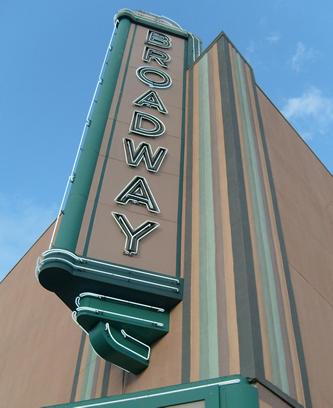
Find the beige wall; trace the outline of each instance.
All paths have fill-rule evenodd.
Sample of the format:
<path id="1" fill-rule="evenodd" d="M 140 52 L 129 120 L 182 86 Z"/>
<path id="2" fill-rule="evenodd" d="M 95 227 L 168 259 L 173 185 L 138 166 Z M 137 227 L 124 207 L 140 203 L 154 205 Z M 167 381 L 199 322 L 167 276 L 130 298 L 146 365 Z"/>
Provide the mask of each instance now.
<path id="1" fill-rule="evenodd" d="M 262 408 L 289 408 L 292 406 L 274 394 L 269 390 L 260 384 L 257 385 L 257 386 L 259 397 L 259 407 Z"/>
<path id="2" fill-rule="evenodd" d="M 333 364 L 333 254 L 332 250 L 333 234 L 333 184 L 332 177 L 328 171 L 288 123 L 269 101 L 262 92 L 259 92 L 260 103 L 263 117 L 265 134 L 267 139 L 278 203 L 295 297 L 313 404 L 313 408 L 331 408 L 333 404 L 333 395 L 331 381 L 331 375 Z"/>
<path id="3" fill-rule="evenodd" d="M 81 330 L 73 324 L 69 310 L 54 294 L 47 291 L 37 282 L 34 273 L 37 257 L 49 246 L 52 230 L 51 226 L 0 284 L 0 308 L 2 312 L 0 318 L 1 335 L 0 340 L 0 407 L 13 407 L 35 408 L 65 401 L 69 401 L 76 360 L 81 334 Z"/>

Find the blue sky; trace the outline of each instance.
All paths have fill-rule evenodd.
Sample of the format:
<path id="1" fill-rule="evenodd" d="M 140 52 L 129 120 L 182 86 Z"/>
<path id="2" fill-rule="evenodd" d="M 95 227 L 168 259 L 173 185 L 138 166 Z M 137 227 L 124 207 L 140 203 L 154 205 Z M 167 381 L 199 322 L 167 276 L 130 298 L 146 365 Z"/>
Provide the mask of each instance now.
<path id="1" fill-rule="evenodd" d="M 333 88 L 332 73 L 333 3 L 329 1 L 306 2 L 297 0 L 201 1 L 163 1 L 49 0 L 0 0 L 0 44 L 1 54 L 0 77 L 0 172 L 1 176 L 0 203 L 0 279 L 5 275 L 55 217 L 72 165 L 103 58 L 113 27 L 113 15 L 121 8 L 141 9 L 170 17 L 187 29 L 198 35 L 206 46 L 223 30 L 253 67 L 258 84 L 286 116 L 329 170 L 333 172 Z"/>

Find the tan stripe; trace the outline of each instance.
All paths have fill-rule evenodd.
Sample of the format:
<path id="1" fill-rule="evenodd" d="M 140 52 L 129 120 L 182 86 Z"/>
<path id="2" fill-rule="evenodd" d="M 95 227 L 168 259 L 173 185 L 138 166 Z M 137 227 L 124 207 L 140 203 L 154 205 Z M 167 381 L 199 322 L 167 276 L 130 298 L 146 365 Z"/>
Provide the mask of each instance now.
<path id="1" fill-rule="evenodd" d="M 199 364 L 200 360 L 200 326 L 200 299 L 199 276 L 199 205 L 199 151 L 199 116 L 198 81 L 198 64 L 193 69 L 193 132 L 192 136 L 193 162 L 192 205 L 192 262 L 191 285 L 191 364 L 190 377 L 191 381 L 199 380 L 200 376 L 199 372 L 200 368 Z"/>
<path id="2" fill-rule="evenodd" d="M 124 393 L 123 392 L 123 376 L 125 372 L 113 364 L 112 363 L 110 370 L 110 376 L 108 390 L 107 395 L 110 396 L 120 394 Z"/>
<path id="3" fill-rule="evenodd" d="M 181 238 L 181 258 L 180 263 L 181 261 L 180 269 L 181 277 L 184 278 L 184 269 L 185 255 L 186 227 L 185 223 L 186 211 L 186 204 L 187 172 L 187 162 L 188 158 L 186 153 L 188 148 L 189 139 L 192 135 L 188 135 L 188 129 L 187 125 L 188 121 L 188 109 L 186 109 L 185 114 L 185 128 L 184 151 L 184 157 L 183 170 L 184 168 L 183 177 L 183 193 L 182 200 L 183 198 L 182 207 L 182 215 Z M 187 88 L 188 90 L 189 78 L 189 70 L 186 73 L 186 80 Z M 186 107 L 188 107 L 189 100 L 188 91 L 186 91 Z"/>
<path id="4" fill-rule="evenodd" d="M 155 343 L 152 347 L 149 367 L 138 376 L 135 376 L 129 373 L 127 376 L 126 386 L 123 392 L 126 393 L 134 392 L 147 389 L 148 388 L 156 388 L 181 383 L 182 347 L 182 303 L 180 303 L 171 311 L 170 318 L 170 329 L 168 334 Z"/>
<path id="5" fill-rule="evenodd" d="M 222 214 L 222 228 L 224 251 L 224 263 L 226 296 L 227 314 L 228 338 L 229 358 L 229 374 L 236 374 L 240 372 L 239 344 L 237 320 L 237 313 L 235 291 L 235 283 L 233 259 L 232 242 L 228 196 L 227 172 L 225 152 L 224 137 L 222 102 L 223 94 L 222 96 L 219 90 L 216 94 L 215 106 L 216 120 L 216 125 L 220 132 L 219 142 L 217 147 L 220 160 L 219 161 L 220 166 L 219 170 L 220 174 L 220 195 Z M 214 79 L 215 89 L 220 90 L 221 88 L 219 77 L 217 46 L 214 46 L 212 51 L 214 64 Z"/>

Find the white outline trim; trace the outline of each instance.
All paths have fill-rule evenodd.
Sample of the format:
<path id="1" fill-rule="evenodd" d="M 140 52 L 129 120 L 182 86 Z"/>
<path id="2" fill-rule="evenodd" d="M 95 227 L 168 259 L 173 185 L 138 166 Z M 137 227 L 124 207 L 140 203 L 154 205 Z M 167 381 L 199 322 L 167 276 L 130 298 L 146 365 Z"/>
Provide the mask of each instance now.
<path id="1" fill-rule="evenodd" d="M 146 357 L 142 355 L 123 345 L 114 338 L 111 332 L 111 328 L 108 322 L 105 325 L 105 329 L 113 341 L 121 347 L 136 355 L 145 360 L 148 361 L 150 356 L 150 347 L 144 343 L 136 339 L 131 336 L 127 335 L 127 334 L 124 330 L 125 335 L 123 334 L 123 330 L 121 330 L 121 333 L 125 339 L 128 337 L 143 345 L 144 346 L 148 349 L 148 353 L 147 357 Z"/>
<path id="2" fill-rule="evenodd" d="M 159 145 L 153 153 L 152 147 L 149 143 L 144 141 L 141 142 L 135 147 L 133 139 L 127 137 L 122 139 L 126 162 L 128 166 L 133 167 L 138 167 L 141 165 L 142 161 L 146 168 L 146 170 L 152 173 L 157 173 L 162 165 L 164 160 L 168 153 L 168 149 Z M 141 157 L 139 161 L 135 164 L 137 159 L 138 153 L 141 149 L 144 150 L 144 147 L 140 147 L 144 145 L 147 146 L 149 159 L 148 158 L 149 163 L 147 163 L 146 155 L 144 153 L 140 153 Z M 161 160 L 156 169 L 153 168 L 152 160 L 156 161 Z M 131 148 L 129 148 L 129 155 L 127 152 L 127 144 L 131 144 Z M 132 150 L 135 150 L 136 158 L 133 157 Z M 155 155 L 157 155 L 157 159 L 155 159 Z"/>
<path id="3" fill-rule="evenodd" d="M 115 264 L 98 261 L 93 259 L 80 257 L 73 253 L 67 250 L 54 248 L 55 249 L 50 249 L 43 252 L 42 255 L 44 257 L 52 253 L 62 253 L 69 256 L 82 263 L 89 263 L 87 262 L 103 265 L 117 269 L 124 269 L 130 272 L 133 272 L 146 275 L 152 276 L 163 279 L 174 281 L 179 284 L 180 284 L 180 280 L 176 278 L 166 276 L 162 275 L 158 275 L 153 273 L 143 271 L 136 269 L 129 268 L 125 266 L 120 266 Z M 37 259 L 41 259 L 40 257 Z"/>
<path id="4" fill-rule="evenodd" d="M 88 337 L 90 341 L 90 337 L 88 332 L 77 322 L 76 317 L 76 311 L 72 312 L 72 318 L 77 326 L 88 336 Z M 122 370 L 128 373 L 130 373 L 131 372 L 124 368 L 119 365 L 112 363 L 112 364 L 116 366 Z M 106 360 L 99 354 L 98 354 L 96 350 L 91 346 L 94 353 L 96 353 L 101 359 Z"/>
<path id="5" fill-rule="evenodd" d="M 62 258 L 55 257 L 51 257 L 44 260 L 42 260 L 38 266 L 39 267 L 38 272 L 39 275 L 40 271 L 40 267 L 46 262 L 50 260 L 51 261 L 60 261 L 65 263 L 71 266 L 75 269 L 81 269 L 89 271 L 95 273 L 99 273 L 120 278 L 127 281 L 135 281 L 149 285 L 158 286 L 170 289 L 179 293 L 179 289 L 174 287 L 157 283 L 144 280 L 132 277 L 124 276 L 125 275 L 120 275 L 110 272 L 97 270 L 95 269 L 82 266 L 78 266 L 69 261 Z"/>
<path id="6" fill-rule="evenodd" d="M 157 111 L 161 113 L 166 115 L 169 113 L 166 107 L 161 98 L 155 89 L 148 89 L 148 90 L 144 92 L 140 95 L 134 100 L 132 101 L 132 105 L 137 106 L 142 108 L 142 106 L 146 106 L 149 108 L 157 109 Z M 140 99 L 148 93 L 152 93 L 151 92 L 157 93 L 156 94 L 162 105 L 163 105 L 164 111 L 162 111 L 156 107 L 152 106 L 144 105 L 139 105 L 139 104 L 135 102 Z"/>
<path id="7" fill-rule="evenodd" d="M 173 37 L 170 37 L 166 34 L 160 31 L 154 29 L 148 28 L 146 36 L 146 39 L 144 44 L 151 45 L 151 46 L 153 45 L 162 49 L 170 49 L 173 47 L 172 38 Z M 168 38 L 170 46 L 168 47 L 158 45 L 154 43 L 152 44 L 148 42 L 151 41 L 149 37 L 150 37 L 150 33 L 156 33 L 162 36 L 164 36 Z M 165 18 L 164 16 L 163 18 Z"/>
<path id="8" fill-rule="evenodd" d="M 76 405 L 75 408 L 88 408 L 104 406 L 110 404 L 118 404 L 127 402 L 135 400 L 139 400 L 173 394 L 189 391 L 197 389 L 206 388 L 218 385 L 221 386 L 236 384 L 240 383 L 242 381 L 239 379 L 233 379 L 229 380 L 221 381 L 208 384 L 191 387 L 191 386 L 185 388 L 174 390 L 163 392 L 147 395 L 136 396 L 119 400 L 113 401 L 106 401 L 102 402 L 83 405 Z M 187 401 L 190 402 L 195 402 L 193 401 Z"/>
<path id="9" fill-rule="evenodd" d="M 89 333 L 78 323 L 77 318 L 77 313 L 76 311 L 72 311 L 71 315 L 73 320 L 75 323 L 75 324 L 79 326 L 82 331 L 84 331 L 87 336 L 89 336 Z"/>
<path id="10" fill-rule="evenodd" d="M 114 199 L 115 202 L 121 205 L 126 205 L 130 203 L 137 205 L 144 205 L 148 211 L 154 213 L 158 214 L 161 212 L 159 207 L 150 187 L 148 182 L 144 176 L 135 175 L 126 185 Z M 126 189 L 130 191 L 134 188 L 136 184 L 138 184 L 137 188 L 139 188 L 146 193 L 148 202 L 140 201 L 140 196 L 135 195 L 134 192 L 126 192 Z M 124 198 L 129 197 L 125 200 L 120 202 L 120 196 Z M 132 198 L 133 195 L 139 198 L 139 199 Z M 143 196 L 141 200 L 146 200 Z M 140 228 L 141 224 L 138 228 Z"/>
<path id="11" fill-rule="evenodd" d="M 163 327 L 166 326 L 162 323 L 155 321 L 136 317 L 129 315 L 124 314 L 110 311 L 103 309 L 94 308 L 89 306 L 80 306 L 76 308 L 76 312 L 85 311 L 89 311 L 98 314 L 103 313 L 134 320 L 145 322 L 157 327 Z"/>
<path id="12" fill-rule="evenodd" d="M 136 75 L 139 80 L 146 85 L 152 88 L 163 89 L 167 89 L 171 87 L 173 83 L 171 76 L 166 72 L 158 68 L 149 66 L 141 66 L 136 69 Z M 163 85 L 163 83 L 159 83 L 154 81 L 149 81 L 144 72 L 144 76 L 141 76 L 141 71 L 150 71 L 148 70 L 152 71 L 150 73 L 159 75 L 159 74 L 166 79 L 170 79 L 168 80 L 167 85 Z M 165 77 L 167 76 L 168 78 Z"/>
<path id="13" fill-rule="evenodd" d="M 117 218 L 118 215 L 124 218 L 125 218 L 126 221 L 130 226 L 133 231 L 133 228 L 131 224 L 125 214 L 117 213 L 119 212 L 112 211 L 111 213 L 116 222 L 121 230 L 125 236 L 126 237 L 124 249 L 125 253 L 129 255 L 135 255 L 138 253 L 139 241 L 145 237 L 160 226 L 160 224 L 156 222 L 149 220 L 144 221 L 143 223 L 139 225 L 136 229 L 138 229 L 144 226 L 144 224 L 149 223 L 150 223 L 154 224 L 154 226 L 148 231 L 139 238 L 136 240 L 136 244 L 134 250 L 135 251 L 129 252 L 127 248 L 129 245 L 128 241 L 129 241 L 128 237 L 126 233 L 119 222 Z"/>
<path id="14" fill-rule="evenodd" d="M 94 293 L 92 292 L 83 292 L 78 296 L 77 296 L 75 300 L 75 303 L 79 308 L 80 304 L 80 299 L 87 296 L 94 297 L 101 299 L 109 299 L 118 302 L 122 303 L 126 303 L 141 307 L 150 309 L 154 309 L 157 312 L 165 312 L 165 309 L 148 305 L 136 302 L 126 300 L 108 296 Z"/>
<path id="15" fill-rule="evenodd" d="M 156 138 L 162 136 L 166 131 L 166 127 L 162 120 L 155 116 L 146 112 L 141 111 L 137 110 L 133 110 L 132 116 L 129 128 L 129 134 L 133 133 L 134 134 L 146 137 L 152 138 Z M 133 125 L 136 124 L 134 121 L 136 114 L 136 113 L 143 114 L 147 116 L 152 116 L 153 118 L 158 120 L 162 125 L 163 129 L 161 133 L 155 135 L 151 134 L 150 134 L 144 129 L 140 131 L 136 130 L 133 129 Z"/>
<path id="16" fill-rule="evenodd" d="M 124 329 L 121 329 L 121 334 L 122 334 L 124 338 L 128 338 L 148 348 L 147 358 L 143 357 L 144 358 L 148 361 L 150 357 L 151 349 L 148 345 L 135 338 L 127 333 L 126 332 Z"/>
<path id="17" fill-rule="evenodd" d="M 160 67 L 167 69 L 168 69 L 168 65 L 171 61 L 172 60 L 170 55 L 165 51 L 154 48 L 153 46 L 145 43 L 142 55 L 142 61 L 149 64 L 151 61 L 152 60 L 158 63 Z M 149 49 L 157 51 L 165 54 L 168 58 L 169 59 L 165 60 L 166 66 L 163 65 L 159 63 L 157 59 L 150 58 L 152 59 L 150 60 L 148 60 L 145 56 L 147 49 Z"/>

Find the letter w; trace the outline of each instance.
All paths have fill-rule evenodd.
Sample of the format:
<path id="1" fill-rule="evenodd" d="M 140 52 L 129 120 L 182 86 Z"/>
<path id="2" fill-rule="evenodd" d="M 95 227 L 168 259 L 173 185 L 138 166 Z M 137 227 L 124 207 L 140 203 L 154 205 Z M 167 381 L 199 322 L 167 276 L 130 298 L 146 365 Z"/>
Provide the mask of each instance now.
<path id="1" fill-rule="evenodd" d="M 141 142 L 136 148 L 133 141 L 133 140 L 128 138 L 124 138 L 123 143 L 126 157 L 126 161 L 129 166 L 137 167 L 142 161 L 145 163 L 146 169 L 150 172 L 158 172 L 159 169 L 166 155 L 168 150 L 163 147 L 158 147 L 154 153 L 150 144 L 145 142 Z"/>

